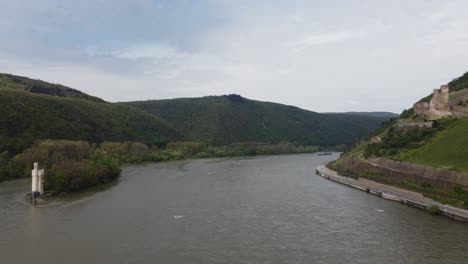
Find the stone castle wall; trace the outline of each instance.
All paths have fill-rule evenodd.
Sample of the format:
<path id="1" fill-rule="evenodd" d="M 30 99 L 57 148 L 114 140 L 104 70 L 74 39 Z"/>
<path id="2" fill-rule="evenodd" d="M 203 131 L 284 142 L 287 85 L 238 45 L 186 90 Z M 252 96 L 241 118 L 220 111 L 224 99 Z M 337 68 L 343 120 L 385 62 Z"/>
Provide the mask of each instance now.
<path id="1" fill-rule="evenodd" d="M 414 104 L 414 110 L 417 115 L 423 119 L 434 120 L 446 117 L 453 116 L 449 100 L 449 87 L 446 85 L 442 85 L 440 89 L 434 89 L 432 98 L 429 103 L 425 102 L 422 102 Z"/>

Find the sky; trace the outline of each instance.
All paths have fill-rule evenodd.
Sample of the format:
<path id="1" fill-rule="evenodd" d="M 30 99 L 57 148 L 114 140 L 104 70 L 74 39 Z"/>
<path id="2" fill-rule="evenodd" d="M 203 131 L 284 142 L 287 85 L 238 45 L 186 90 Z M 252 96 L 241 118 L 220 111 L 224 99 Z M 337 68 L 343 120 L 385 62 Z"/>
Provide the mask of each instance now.
<path id="1" fill-rule="evenodd" d="M 193 0 L 0 0 L 0 71 L 67 85 L 112 102 L 228 94 L 235 93 L 251 99 L 287 104 L 318 112 L 369 111 L 389 111 L 398 113 L 443 84 L 468 71 L 468 15 L 468 1 L 394 0 L 390 1 L 364 0 L 295 1 Z"/>

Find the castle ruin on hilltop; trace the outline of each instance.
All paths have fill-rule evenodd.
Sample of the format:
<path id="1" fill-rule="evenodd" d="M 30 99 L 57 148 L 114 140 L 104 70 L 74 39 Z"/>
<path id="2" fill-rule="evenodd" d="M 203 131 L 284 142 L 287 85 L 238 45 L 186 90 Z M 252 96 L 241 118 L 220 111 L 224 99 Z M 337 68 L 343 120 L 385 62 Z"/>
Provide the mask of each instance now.
<path id="1" fill-rule="evenodd" d="M 448 85 L 442 85 L 440 89 L 434 89 L 433 92 L 432 99 L 428 102 L 419 102 L 414 104 L 414 108 L 415 114 L 424 119 L 434 120 L 446 117 L 454 116 L 452 112 L 451 113 L 451 108 L 449 99 L 449 95 L 450 91 Z"/>
<path id="2" fill-rule="evenodd" d="M 425 120 L 436 120 L 441 118 L 450 117 L 462 118 L 463 117 L 468 117 L 468 88 L 456 91 L 451 93 L 448 85 L 442 85 L 440 89 L 434 89 L 432 97 L 430 102 L 419 102 L 414 104 L 414 113 L 419 117 Z"/>

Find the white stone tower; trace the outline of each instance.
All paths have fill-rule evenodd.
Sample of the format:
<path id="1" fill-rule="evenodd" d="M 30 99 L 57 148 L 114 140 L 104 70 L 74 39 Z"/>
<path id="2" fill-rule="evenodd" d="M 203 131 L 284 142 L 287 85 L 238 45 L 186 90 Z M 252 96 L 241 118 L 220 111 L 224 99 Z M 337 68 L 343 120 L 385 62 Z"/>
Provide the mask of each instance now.
<path id="1" fill-rule="evenodd" d="M 36 161 L 34 164 L 34 168 L 32 171 L 32 195 L 41 195 L 43 192 L 43 185 L 44 171 L 43 169 L 41 170 L 38 169 L 38 164 Z"/>

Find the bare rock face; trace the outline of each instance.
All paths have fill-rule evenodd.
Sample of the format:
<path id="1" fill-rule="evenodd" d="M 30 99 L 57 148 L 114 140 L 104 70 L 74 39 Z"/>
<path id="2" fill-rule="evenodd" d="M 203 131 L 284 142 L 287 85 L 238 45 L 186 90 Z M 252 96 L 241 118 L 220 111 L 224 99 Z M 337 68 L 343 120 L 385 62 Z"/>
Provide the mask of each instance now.
<path id="1" fill-rule="evenodd" d="M 425 102 L 418 103 L 414 104 L 414 110 L 417 115 L 423 119 L 434 120 L 442 118 L 447 117 L 453 116 L 449 100 L 449 87 L 446 85 L 442 85 L 440 89 L 434 89 L 433 93 L 433 97 L 429 103 Z"/>

